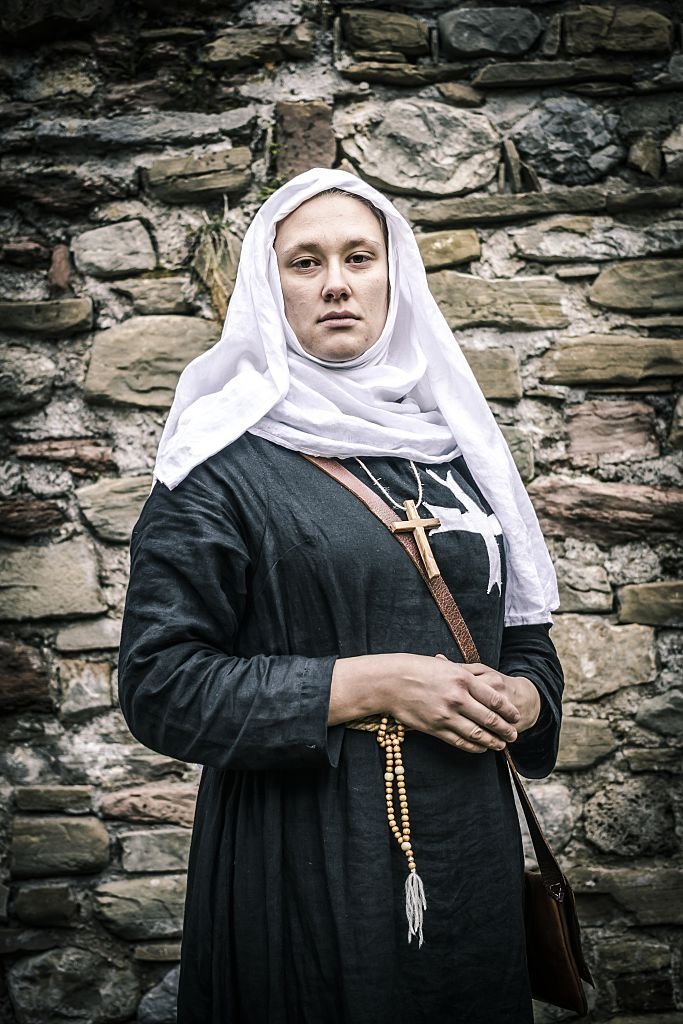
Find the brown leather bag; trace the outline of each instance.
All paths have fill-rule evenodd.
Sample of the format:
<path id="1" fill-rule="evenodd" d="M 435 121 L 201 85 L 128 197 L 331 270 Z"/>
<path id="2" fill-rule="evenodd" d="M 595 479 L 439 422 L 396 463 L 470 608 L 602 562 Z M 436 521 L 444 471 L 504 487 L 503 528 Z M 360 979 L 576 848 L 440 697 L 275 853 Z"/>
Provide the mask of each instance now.
<path id="1" fill-rule="evenodd" d="M 512 780 L 527 823 L 539 870 L 525 872 L 525 918 L 527 961 L 532 995 L 534 999 L 553 1004 L 585 1016 L 588 1008 L 582 980 L 594 984 L 581 947 L 580 928 L 572 889 L 550 849 L 514 763 L 506 749 L 505 756 Z M 475 643 L 450 591 L 440 574 L 431 580 L 425 570 L 412 534 L 392 531 L 397 514 L 378 495 L 336 460 L 305 455 L 306 459 L 354 494 L 392 533 L 409 555 L 427 586 L 464 658 L 465 663 L 480 662 Z"/>

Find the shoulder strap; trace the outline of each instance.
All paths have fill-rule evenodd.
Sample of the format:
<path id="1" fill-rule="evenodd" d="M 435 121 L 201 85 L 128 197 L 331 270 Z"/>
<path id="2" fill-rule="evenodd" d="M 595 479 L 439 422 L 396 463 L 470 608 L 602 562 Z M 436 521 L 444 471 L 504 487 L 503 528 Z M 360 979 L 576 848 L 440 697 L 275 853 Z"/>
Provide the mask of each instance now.
<path id="1" fill-rule="evenodd" d="M 385 501 L 337 460 L 302 454 L 305 459 L 342 485 L 355 496 L 386 526 L 408 554 L 431 593 L 466 663 L 480 662 L 480 658 L 476 646 L 462 615 L 449 589 L 441 576 L 430 579 L 423 567 L 415 540 L 411 534 L 391 531 L 391 526 L 396 520 L 396 514 Z M 566 883 L 562 872 L 548 845 L 520 777 L 510 755 L 506 749 L 505 756 L 518 797 L 526 819 L 543 882 L 550 895 L 560 903 L 564 898 Z"/>

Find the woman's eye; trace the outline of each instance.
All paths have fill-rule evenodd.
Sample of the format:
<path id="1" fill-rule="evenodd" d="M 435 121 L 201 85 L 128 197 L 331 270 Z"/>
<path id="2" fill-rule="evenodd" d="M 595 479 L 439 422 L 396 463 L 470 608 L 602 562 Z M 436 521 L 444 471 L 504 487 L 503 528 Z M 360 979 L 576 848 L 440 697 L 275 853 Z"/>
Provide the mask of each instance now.
<path id="1" fill-rule="evenodd" d="M 315 259 L 309 258 L 302 258 L 294 262 L 293 266 L 299 269 L 306 270 L 316 265 Z"/>
<path id="2" fill-rule="evenodd" d="M 360 253 L 356 253 L 351 255 L 349 259 L 352 263 L 359 264 L 369 261 L 370 257 L 365 254 Z"/>

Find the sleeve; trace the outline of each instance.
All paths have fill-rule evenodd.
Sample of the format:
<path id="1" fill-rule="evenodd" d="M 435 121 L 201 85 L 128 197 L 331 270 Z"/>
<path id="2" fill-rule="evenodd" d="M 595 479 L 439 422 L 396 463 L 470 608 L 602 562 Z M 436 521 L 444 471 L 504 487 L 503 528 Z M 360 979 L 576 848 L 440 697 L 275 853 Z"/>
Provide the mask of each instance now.
<path id="1" fill-rule="evenodd" d="M 558 750 L 562 712 L 561 701 L 564 683 L 562 668 L 549 634 L 551 627 L 550 623 L 504 627 L 499 667 L 500 671 L 510 675 L 527 677 L 537 688 L 541 698 L 541 712 L 535 725 L 521 734 L 509 750 L 519 773 L 528 778 L 544 778 L 551 772 L 555 764 Z"/>
<path id="2" fill-rule="evenodd" d="M 333 763 L 337 754 L 329 748 L 327 723 L 331 678 L 336 656 L 316 657 L 259 654 L 245 659 L 234 654 L 235 639 L 249 596 L 250 578 L 254 568 L 246 540 L 245 516 L 257 519 L 260 509 L 242 513 L 230 499 L 224 481 L 213 475 L 209 460 L 171 492 L 162 484 L 155 485 L 132 535 L 131 572 L 124 616 L 119 665 L 120 706 L 133 735 L 148 747 L 169 756 L 222 769 L 265 769 L 297 762 Z"/>

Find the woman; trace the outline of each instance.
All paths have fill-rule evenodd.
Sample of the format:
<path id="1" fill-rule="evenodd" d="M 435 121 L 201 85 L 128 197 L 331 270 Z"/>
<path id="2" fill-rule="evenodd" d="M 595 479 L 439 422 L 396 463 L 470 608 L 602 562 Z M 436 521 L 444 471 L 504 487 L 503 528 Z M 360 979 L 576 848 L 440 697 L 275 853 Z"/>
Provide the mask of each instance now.
<path id="1" fill-rule="evenodd" d="M 120 666 L 121 706 L 133 733 L 154 750 L 203 765 L 189 870 L 179 1001 L 179 1024 L 440 1024 L 528 1024 L 532 1019 L 524 949 L 522 845 L 503 750 L 507 747 L 523 774 L 540 778 L 553 768 L 558 740 L 562 675 L 547 631 L 557 595 L 554 575 L 537 521 L 504 441 L 458 346 L 429 292 L 411 229 L 386 198 L 350 173 L 316 169 L 294 178 L 266 201 L 248 230 L 222 339 L 184 371 L 160 446 L 153 490 L 135 530 Z M 336 457 L 405 519 L 407 498 L 431 521 L 430 550 L 474 637 L 482 662 L 466 665 L 423 582 L 391 533 L 352 495 L 300 454 Z M 389 783 L 377 735 L 344 724 L 382 715 L 405 726 L 403 787 L 398 751 Z M 384 793 L 401 784 L 392 827 Z"/>

